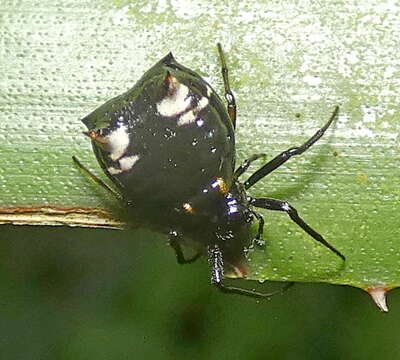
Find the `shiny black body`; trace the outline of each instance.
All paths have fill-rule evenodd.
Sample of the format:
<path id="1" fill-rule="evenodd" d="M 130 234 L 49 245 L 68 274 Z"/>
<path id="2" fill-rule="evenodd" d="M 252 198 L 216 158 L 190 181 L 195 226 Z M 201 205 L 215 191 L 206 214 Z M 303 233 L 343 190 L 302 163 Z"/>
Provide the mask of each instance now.
<path id="1" fill-rule="evenodd" d="M 177 63 L 170 53 L 145 74 L 134 88 L 101 106 L 82 120 L 89 130 L 98 130 L 103 128 L 105 123 L 107 128 L 115 128 L 116 124 L 122 120 L 129 128 L 130 143 L 126 151 L 127 154 L 139 154 L 141 158 L 132 170 L 112 176 L 106 168 L 114 162 L 109 159 L 108 153 L 97 146 L 93 147 L 99 162 L 109 177 L 132 203 L 142 209 L 148 207 L 152 210 L 169 211 L 187 201 L 194 196 L 214 177 L 222 177 L 231 184 L 235 163 L 235 143 L 233 126 L 219 96 L 213 90 L 209 98 L 209 103 L 198 115 L 204 123 L 201 127 L 196 124 L 176 126 L 182 112 L 172 116 L 163 116 L 158 113 L 156 105 L 169 94 L 164 81 L 168 73 L 175 77 L 180 83 L 186 85 L 193 94 L 194 106 L 201 96 L 207 97 L 207 84 L 197 75 Z"/>
<path id="2" fill-rule="evenodd" d="M 331 246 L 299 217 L 295 209 L 285 202 L 273 199 L 254 199 L 246 195 L 246 189 L 289 159 L 293 155 L 300 154 L 320 138 L 337 114 L 337 108 L 327 124 L 301 147 L 290 149 L 269 162 L 242 184 L 238 178 L 246 170 L 250 163 L 263 155 L 258 154 L 250 158 L 235 172 L 235 139 L 236 107 L 234 97 L 230 90 L 227 71 L 221 47 L 219 46 L 223 72 L 227 107 L 209 84 L 194 72 L 178 63 L 170 53 L 147 71 L 132 89 L 102 105 L 82 120 L 88 129 L 87 135 L 92 139 L 93 149 L 100 165 L 118 191 L 113 191 L 99 179 L 94 179 L 112 192 L 128 207 L 130 213 L 139 222 L 167 234 L 180 262 L 191 262 L 196 258 L 185 260 L 183 248 L 188 245 L 200 255 L 207 254 L 210 262 L 212 282 L 225 292 L 261 297 L 270 295 L 225 286 L 223 282 L 224 272 L 228 267 L 240 276 L 246 276 L 245 250 L 255 241 L 262 244 L 263 218 L 253 210 L 254 206 L 287 212 L 294 221 L 313 237 L 344 259 L 343 255 Z M 252 233 L 251 225 L 256 217 L 259 223 L 257 235 Z"/>

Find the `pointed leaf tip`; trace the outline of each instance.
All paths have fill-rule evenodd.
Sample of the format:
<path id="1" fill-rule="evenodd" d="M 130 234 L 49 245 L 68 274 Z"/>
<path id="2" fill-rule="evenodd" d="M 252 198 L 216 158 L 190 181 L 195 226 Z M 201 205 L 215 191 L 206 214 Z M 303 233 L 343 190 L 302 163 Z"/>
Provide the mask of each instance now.
<path id="1" fill-rule="evenodd" d="M 367 289 L 366 290 L 372 298 L 375 303 L 382 312 L 388 312 L 388 309 L 386 301 L 386 294 L 389 289 L 385 287 L 381 286 L 376 286 L 378 287 L 371 287 Z"/>

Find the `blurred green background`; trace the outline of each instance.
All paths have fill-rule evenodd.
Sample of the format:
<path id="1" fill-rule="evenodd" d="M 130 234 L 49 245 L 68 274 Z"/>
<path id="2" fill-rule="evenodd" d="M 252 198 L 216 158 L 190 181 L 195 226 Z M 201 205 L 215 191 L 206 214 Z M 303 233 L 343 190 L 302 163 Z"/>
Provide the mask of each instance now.
<path id="1" fill-rule="evenodd" d="M 176 264 L 173 252 L 162 239 L 145 232 L 125 232 L 85 229 L 20 227 L 4 226 L 1 233 L 0 252 L 0 351 L 2 359 L 188 359 L 396 359 L 400 357 L 400 344 L 398 340 L 400 317 L 398 306 L 400 300 L 399 291 L 394 291 L 389 297 L 390 313 L 380 313 L 370 299 L 360 290 L 344 286 L 298 284 L 283 295 L 261 303 L 252 299 L 222 294 L 209 285 L 208 267 L 204 259 L 187 267 Z M 261 288 L 269 288 L 266 282 Z"/>
<path id="2" fill-rule="evenodd" d="M 238 158 L 243 159 L 251 153 L 265 151 L 270 156 L 303 140 L 323 123 L 336 103 L 341 105 L 341 114 L 332 132 L 315 151 L 287 166 L 253 192 L 288 199 L 325 235 L 348 255 L 349 262 L 341 282 L 398 284 L 400 264 L 398 203 L 400 195 L 399 117 L 399 5 L 390 1 L 253 1 L 135 0 L 63 1 L 3 0 L 0 4 L 0 161 L 1 206 L 45 205 L 107 207 L 103 192 L 90 185 L 71 165 L 70 156 L 75 153 L 90 167 L 99 171 L 87 140 L 79 134 L 84 128 L 79 119 L 107 99 L 126 90 L 159 58 L 172 50 L 179 61 L 203 74 L 221 92 L 222 86 L 215 46 L 216 42 L 224 43 L 239 107 Z M 204 359 L 270 359 L 399 359 L 399 291 L 389 294 L 390 314 L 380 314 L 366 294 L 351 287 L 299 284 L 284 295 L 265 302 L 220 294 L 209 285 L 208 267 L 204 259 L 190 266 L 178 266 L 163 237 L 144 231 L 127 232 L 59 227 L 15 227 L 9 225 L 0 227 L 0 359 Z M 291 255 L 297 271 L 313 272 L 314 259 L 324 265 L 323 249 L 317 247 L 283 216 L 273 214 L 268 217 L 269 254 L 274 256 L 260 260 L 268 276 L 276 268 L 279 276 L 285 275 Z"/>

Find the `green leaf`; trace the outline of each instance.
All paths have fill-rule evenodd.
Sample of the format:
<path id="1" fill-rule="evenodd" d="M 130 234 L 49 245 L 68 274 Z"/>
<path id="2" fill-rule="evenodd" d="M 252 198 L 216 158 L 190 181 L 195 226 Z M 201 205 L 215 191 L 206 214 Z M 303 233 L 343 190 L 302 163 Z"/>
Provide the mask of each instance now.
<path id="1" fill-rule="evenodd" d="M 70 159 L 73 154 L 100 176 L 104 177 L 95 160 L 88 141 L 81 133 L 85 128 L 79 119 L 104 102 L 131 87 L 149 67 L 169 51 L 182 63 L 204 75 L 222 94 L 222 85 L 216 47 L 219 40 L 227 53 L 232 85 L 238 101 L 237 155 L 240 162 L 252 153 L 265 152 L 271 157 L 292 146 L 301 144 L 327 121 L 335 105 L 340 105 L 340 115 L 335 124 L 319 142 L 303 155 L 290 161 L 252 189 L 251 195 L 274 197 L 290 201 L 304 219 L 347 257 L 345 264 L 328 250 L 309 237 L 284 214 L 264 212 L 266 248 L 249 251 L 250 278 L 258 280 L 318 281 L 356 286 L 365 289 L 390 289 L 400 285 L 399 199 L 400 195 L 400 135 L 397 19 L 399 15 L 399 5 L 369 4 L 351 5 L 344 1 L 299 3 L 295 6 L 282 2 L 242 1 L 228 6 L 218 2 L 199 2 L 186 7 L 178 2 L 130 1 L 67 2 L 61 7 L 47 0 L 40 2 L 40 14 L 34 2 L 26 1 L 23 6 L 7 0 L 2 6 L 2 38 L 0 82 L 0 149 L 1 223 L 66 224 L 78 226 L 122 227 L 117 203 L 79 172 Z"/>

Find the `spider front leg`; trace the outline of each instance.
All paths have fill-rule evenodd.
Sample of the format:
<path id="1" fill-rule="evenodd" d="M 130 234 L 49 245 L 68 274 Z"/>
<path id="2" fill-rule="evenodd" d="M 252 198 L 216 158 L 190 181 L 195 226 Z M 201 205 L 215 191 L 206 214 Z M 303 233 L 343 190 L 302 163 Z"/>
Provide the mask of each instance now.
<path id="1" fill-rule="evenodd" d="M 293 147 L 283 152 L 271 160 L 253 174 L 244 182 L 244 186 L 246 190 L 263 178 L 282 165 L 292 157 L 303 153 L 322 137 L 333 121 L 337 117 L 340 107 L 336 106 L 331 116 L 326 124 L 321 128 L 310 138 L 306 142 L 301 145 L 297 147 Z"/>
<path id="2" fill-rule="evenodd" d="M 345 260 L 345 256 L 324 239 L 321 235 L 308 225 L 298 214 L 297 210 L 287 202 L 285 201 L 269 198 L 254 198 L 250 200 L 250 204 L 256 207 L 263 208 L 269 210 L 282 211 L 287 213 L 291 219 L 309 235 L 329 249 L 343 260 Z"/>
<path id="3" fill-rule="evenodd" d="M 261 158 L 265 158 L 266 156 L 266 154 L 262 153 L 257 153 L 259 154 L 254 154 L 247 159 L 239 166 L 235 172 L 233 177 L 235 182 L 244 172 L 246 172 L 250 165 L 255 161 Z"/>
<path id="4" fill-rule="evenodd" d="M 101 179 L 95 175 L 92 171 L 87 168 L 80 162 L 76 156 L 72 156 L 72 158 L 76 165 L 89 177 L 96 183 L 102 187 L 107 191 L 119 201 L 123 201 L 123 197 L 116 191 L 107 184 Z"/>
<path id="5" fill-rule="evenodd" d="M 294 284 L 293 282 L 287 283 L 282 289 L 269 293 L 262 293 L 241 288 L 238 288 L 224 285 L 224 266 L 223 253 L 218 245 L 214 244 L 208 246 L 208 259 L 211 269 L 211 282 L 221 291 L 228 294 L 235 294 L 242 295 L 250 297 L 257 298 L 267 299 L 275 295 L 280 294 L 286 290 Z"/>
<path id="6" fill-rule="evenodd" d="M 220 58 L 221 64 L 221 68 L 223 79 L 225 91 L 225 98 L 228 104 L 227 106 L 227 110 L 231 120 L 234 128 L 236 127 L 236 117 L 237 111 L 235 98 L 230 88 L 228 73 L 228 69 L 226 63 L 224 54 L 220 43 L 218 43 L 217 46 Z"/>
<path id="7" fill-rule="evenodd" d="M 168 236 L 170 245 L 174 250 L 176 255 L 177 261 L 180 264 L 189 264 L 194 262 L 200 257 L 200 253 L 198 253 L 191 258 L 187 260 L 184 256 L 181 246 L 179 242 L 179 238 L 180 238 L 177 232 L 175 231 L 171 231 Z"/>
<path id="8" fill-rule="evenodd" d="M 258 227 L 256 235 L 252 243 L 260 247 L 264 247 L 265 243 L 265 242 L 262 237 L 263 233 L 264 225 L 265 223 L 263 217 L 258 213 L 254 211 L 251 211 L 251 212 L 256 218 L 258 222 Z"/>

